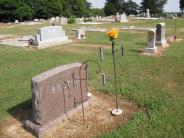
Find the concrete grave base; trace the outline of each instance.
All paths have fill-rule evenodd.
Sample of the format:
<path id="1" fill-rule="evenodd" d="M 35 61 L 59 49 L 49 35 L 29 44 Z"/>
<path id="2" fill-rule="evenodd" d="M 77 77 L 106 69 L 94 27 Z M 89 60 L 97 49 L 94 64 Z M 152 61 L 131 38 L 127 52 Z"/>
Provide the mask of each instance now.
<path id="1" fill-rule="evenodd" d="M 37 124 L 30 120 L 27 120 L 24 125 L 24 126 L 26 129 L 37 137 L 39 138 L 43 138 L 48 132 L 56 127 L 61 123 L 63 122 L 63 120 L 70 116 L 74 113 L 80 110 L 81 110 L 82 106 L 83 105 L 80 105 L 75 108 L 67 112 L 67 114 L 63 115 L 60 117 L 54 120 L 53 121 L 46 124 L 42 125 Z M 84 107 L 88 106 L 90 104 L 91 98 L 89 98 L 88 101 L 84 102 Z M 82 115 L 81 116 L 82 118 Z"/>
<path id="2" fill-rule="evenodd" d="M 46 48 L 53 46 L 64 44 L 67 44 L 72 42 L 72 40 L 69 40 L 68 37 L 64 37 L 62 38 L 56 39 L 53 41 L 54 40 L 50 40 L 39 42 L 38 46 L 33 46 L 33 48 L 41 49 Z"/>
<path id="3" fill-rule="evenodd" d="M 159 20 L 159 18 L 152 18 L 140 17 L 136 17 L 138 18 L 133 18 L 133 20 Z"/>
<path id="4" fill-rule="evenodd" d="M 163 46 L 167 45 L 166 39 L 165 41 L 159 42 L 156 41 L 156 46 Z"/>
<path id="5" fill-rule="evenodd" d="M 120 21 L 120 23 L 125 23 L 129 21 L 127 20 L 122 20 L 124 21 Z"/>
<path id="6" fill-rule="evenodd" d="M 153 48 L 147 48 L 146 46 L 145 50 L 145 54 L 155 54 L 157 51 L 157 47 Z"/>

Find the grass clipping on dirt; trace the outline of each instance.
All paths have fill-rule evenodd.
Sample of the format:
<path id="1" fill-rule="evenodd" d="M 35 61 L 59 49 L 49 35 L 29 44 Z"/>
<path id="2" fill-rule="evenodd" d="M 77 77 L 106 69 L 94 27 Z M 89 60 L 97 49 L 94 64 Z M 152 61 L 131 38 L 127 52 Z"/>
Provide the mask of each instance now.
<path id="1" fill-rule="evenodd" d="M 119 99 L 119 104 L 121 109 L 123 109 L 123 114 L 119 116 L 115 116 L 111 115 L 111 111 L 115 108 L 115 98 L 109 95 L 108 95 L 101 93 L 93 92 L 92 94 L 92 98 L 90 102 L 89 106 L 85 107 L 85 125 L 83 124 L 82 111 L 77 112 L 72 115 L 67 119 L 63 120 L 63 123 L 62 123 L 51 131 L 51 132 L 47 134 L 46 138 L 52 138 L 50 137 L 59 138 L 71 138 L 88 137 L 99 136 L 104 133 L 110 132 L 114 129 L 118 128 L 128 121 L 133 115 L 136 112 L 142 112 L 143 110 L 138 108 L 136 105 L 127 101 Z M 23 124 L 22 124 L 25 117 L 25 112 L 21 117 L 21 115 L 16 119 L 12 117 L 5 118 L 2 122 L 0 126 L 1 130 L 0 134 L 4 137 L 9 137 L 13 138 L 22 137 L 30 138 L 35 137 L 23 129 Z M 30 115 L 30 110 L 29 113 Z"/>

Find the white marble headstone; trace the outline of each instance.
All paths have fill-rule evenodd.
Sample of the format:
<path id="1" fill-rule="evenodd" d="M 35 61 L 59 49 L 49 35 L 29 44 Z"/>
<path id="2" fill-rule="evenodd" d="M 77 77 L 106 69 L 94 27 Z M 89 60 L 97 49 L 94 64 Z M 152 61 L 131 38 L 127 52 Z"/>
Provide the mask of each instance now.
<path id="1" fill-rule="evenodd" d="M 152 54 L 156 53 L 157 49 L 157 47 L 155 45 L 156 34 L 156 30 L 155 29 L 151 29 L 153 30 L 148 31 L 147 42 L 147 47 L 145 49 L 145 53 Z"/>
<path id="2" fill-rule="evenodd" d="M 38 34 L 36 34 L 35 39 L 35 44 L 39 47 L 37 48 L 42 48 L 43 46 L 43 48 L 55 45 L 62 44 L 70 42 L 70 41 L 66 35 L 65 36 L 65 31 L 63 31 L 62 26 L 49 26 L 47 27 L 41 28 L 38 30 Z"/>
<path id="3" fill-rule="evenodd" d="M 146 18 L 150 18 L 150 10 L 148 9 L 146 9 Z"/>

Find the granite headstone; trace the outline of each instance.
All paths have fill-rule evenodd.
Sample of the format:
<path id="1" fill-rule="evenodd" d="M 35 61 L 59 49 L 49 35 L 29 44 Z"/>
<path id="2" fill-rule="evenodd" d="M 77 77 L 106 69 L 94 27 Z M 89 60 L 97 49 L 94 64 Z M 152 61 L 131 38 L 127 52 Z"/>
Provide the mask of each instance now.
<path id="1" fill-rule="evenodd" d="M 82 64 L 80 63 L 72 63 L 74 64 L 69 64 L 57 67 L 32 78 L 32 110 L 33 116 L 32 120 L 27 120 L 25 123 L 26 128 L 30 131 L 35 135 L 39 137 L 43 137 L 48 131 L 54 128 L 54 127 L 62 122 L 64 118 L 73 112 L 80 108 L 82 101 L 85 102 L 89 101 L 88 100 L 88 96 L 87 95 L 88 91 L 87 82 L 87 65 L 82 66 L 81 68 Z M 82 88 L 82 93 L 83 101 L 81 98 L 81 90 Z"/>
<path id="2" fill-rule="evenodd" d="M 165 23 L 160 23 L 156 25 L 156 45 L 159 46 L 164 46 L 166 44 L 165 33 Z"/>

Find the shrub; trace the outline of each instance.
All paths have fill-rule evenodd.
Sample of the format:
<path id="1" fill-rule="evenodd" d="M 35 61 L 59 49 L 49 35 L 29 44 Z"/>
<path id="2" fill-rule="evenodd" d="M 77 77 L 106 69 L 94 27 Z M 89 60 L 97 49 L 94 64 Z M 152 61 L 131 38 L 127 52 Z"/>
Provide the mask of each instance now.
<path id="1" fill-rule="evenodd" d="M 72 24 L 75 23 L 75 18 L 74 17 L 70 17 L 68 20 L 68 24 Z"/>

